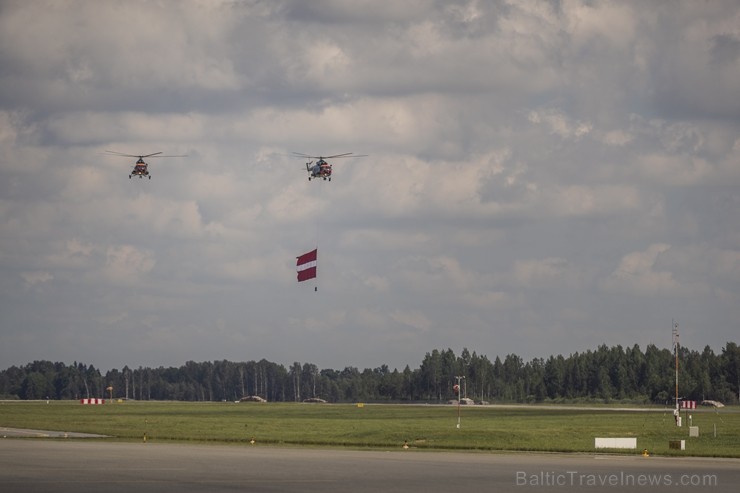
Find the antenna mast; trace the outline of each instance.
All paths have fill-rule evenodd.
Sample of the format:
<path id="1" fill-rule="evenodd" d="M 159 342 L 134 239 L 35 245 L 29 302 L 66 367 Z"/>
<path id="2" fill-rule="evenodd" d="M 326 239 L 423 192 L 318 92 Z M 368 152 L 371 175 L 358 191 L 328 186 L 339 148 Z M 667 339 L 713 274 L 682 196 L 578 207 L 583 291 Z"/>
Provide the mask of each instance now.
<path id="1" fill-rule="evenodd" d="M 674 349 L 675 363 L 675 416 L 679 417 L 679 405 L 678 382 L 678 357 L 679 335 L 678 331 L 679 323 L 672 319 L 672 337 Z M 677 418 L 677 424 L 679 422 Z"/>

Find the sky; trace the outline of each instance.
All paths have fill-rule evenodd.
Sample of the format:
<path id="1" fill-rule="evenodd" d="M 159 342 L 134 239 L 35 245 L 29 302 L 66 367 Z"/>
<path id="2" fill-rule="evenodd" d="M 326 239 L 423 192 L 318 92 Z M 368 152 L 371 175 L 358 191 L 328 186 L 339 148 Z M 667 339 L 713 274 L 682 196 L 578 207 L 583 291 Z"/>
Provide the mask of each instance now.
<path id="1" fill-rule="evenodd" d="M 700 352 L 707 345 L 717 354 L 740 333 L 740 6 L 735 0 L 633 1 L 336 0 L 48 1 L 0 0 L 0 369 L 41 360 L 90 364 L 100 369 L 180 366 L 192 360 L 307 362 L 322 368 L 418 368 L 427 351 L 464 348 L 493 359 L 515 353 L 526 361 L 614 346 L 671 348 L 674 320 L 684 346 Z M 309 180 L 304 161 L 293 152 L 324 156 L 350 152 L 367 156 L 334 160 L 333 181 Z M 297 283 L 296 257 L 318 247 L 318 278 Z M 136 158 L 113 156 L 104 151 L 136 155 L 159 153 L 188 157 L 148 158 L 151 179 L 128 178 Z"/>

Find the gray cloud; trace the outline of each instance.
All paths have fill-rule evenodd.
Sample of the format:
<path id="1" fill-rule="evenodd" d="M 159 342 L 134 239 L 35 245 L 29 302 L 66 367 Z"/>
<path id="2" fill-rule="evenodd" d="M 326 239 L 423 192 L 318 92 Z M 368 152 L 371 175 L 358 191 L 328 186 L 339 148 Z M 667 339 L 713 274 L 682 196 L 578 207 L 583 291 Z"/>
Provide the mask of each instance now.
<path id="1" fill-rule="evenodd" d="M 236 2 L 215 0 L 177 4 L 142 2 L 4 2 L 0 12 L 0 358 L 7 366 L 39 359 L 88 362 L 103 367 L 181 364 L 188 360 L 265 358 L 279 362 L 310 361 L 322 367 L 415 365 L 432 348 L 467 348 L 491 356 L 517 353 L 526 358 L 591 349 L 600 344 L 669 344 L 670 319 L 680 320 L 685 345 L 718 349 L 736 336 L 740 280 L 739 132 L 737 30 L 739 12 L 734 3 L 544 2 L 414 1 L 378 9 L 374 2 Z M 303 161 L 290 152 L 314 154 L 357 153 L 369 156 L 336 161 L 332 182 L 307 182 Z M 295 256 L 319 245 L 319 289 L 295 282 Z M 109 156 L 103 152 L 187 154 L 187 158 L 149 159 L 152 180 L 128 179 L 134 159 Z"/>

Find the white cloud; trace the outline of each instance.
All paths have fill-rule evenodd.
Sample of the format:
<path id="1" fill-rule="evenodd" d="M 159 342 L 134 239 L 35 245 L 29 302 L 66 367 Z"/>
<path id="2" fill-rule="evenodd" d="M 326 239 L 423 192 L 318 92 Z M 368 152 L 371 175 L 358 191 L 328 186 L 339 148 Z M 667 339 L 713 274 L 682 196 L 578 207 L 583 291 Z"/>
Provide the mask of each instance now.
<path id="1" fill-rule="evenodd" d="M 148 274 L 153 268 L 156 262 L 153 252 L 145 251 L 130 245 L 119 245 L 109 247 L 106 252 L 106 260 L 104 268 L 104 273 L 111 282 L 116 283 L 130 284 L 136 282 L 144 275 Z"/>
<path id="2" fill-rule="evenodd" d="M 573 139 L 577 140 L 588 134 L 592 131 L 593 125 L 588 122 L 572 121 L 562 112 L 555 109 L 547 109 L 545 110 L 536 110 L 530 111 L 528 118 L 530 122 L 537 124 L 543 124 L 547 125 L 552 133 L 564 139 Z"/>
<path id="3" fill-rule="evenodd" d="M 631 253 L 623 257 L 618 267 L 603 281 L 602 286 L 607 292 L 625 293 L 638 296 L 656 296 L 660 297 L 675 296 L 681 298 L 693 295 L 704 296 L 708 293 L 708 287 L 701 280 L 686 279 L 682 281 L 677 279 L 675 270 L 663 265 L 662 258 L 669 255 L 672 246 L 665 244 L 653 244 L 644 251 Z"/>
<path id="4" fill-rule="evenodd" d="M 567 260 L 559 258 L 548 258 L 539 260 L 526 260 L 516 261 L 512 273 L 514 282 L 521 287 L 535 289 L 567 289 L 582 288 L 584 284 L 579 273 L 575 272 Z"/>
<path id="5" fill-rule="evenodd" d="M 603 140 L 606 144 L 616 146 L 623 146 L 631 142 L 634 137 L 630 133 L 620 130 L 615 130 L 604 133 Z"/>
<path id="6" fill-rule="evenodd" d="M 584 49 L 593 48 L 594 43 L 607 42 L 607 49 L 614 47 L 625 49 L 636 35 L 638 17 L 651 14 L 642 11 L 636 12 L 629 3 L 613 3 L 605 2 L 593 4 L 577 1 L 566 1 L 562 7 L 566 18 L 566 26 L 571 34 L 576 48 Z"/>
<path id="7" fill-rule="evenodd" d="M 396 323 L 407 326 L 420 331 L 427 331 L 432 325 L 430 320 L 422 313 L 417 310 L 395 310 L 388 315 Z"/>
<path id="8" fill-rule="evenodd" d="M 32 271 L 30 272 L 21 272 L 21 277 L 22 277 L 27 288 L 32 287 L 37 284 L 42 284 L 50 281 L 54 279 L 54 276 L 50 272 L 46 271 Z"/>

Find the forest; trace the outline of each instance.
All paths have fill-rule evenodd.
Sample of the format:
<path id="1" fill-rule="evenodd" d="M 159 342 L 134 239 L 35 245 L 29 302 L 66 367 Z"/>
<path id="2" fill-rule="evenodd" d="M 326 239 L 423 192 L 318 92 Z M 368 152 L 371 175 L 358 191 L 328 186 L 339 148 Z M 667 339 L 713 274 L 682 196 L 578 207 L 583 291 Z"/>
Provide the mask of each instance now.
<path id="1" fill-rule="evenodd" d="M 453 387 L 459 380 L 462 395 L 477 402 L 504 403 L 574 402 L 592 401 L 597 402 L 672 403 L 675 396 L 675 356 L 673 350 L 648 345 L 643 352 L 638 345 L 628 348 L 602 346 L 596 349 L 564 356 L 553 356 L 525 361 L 514 353 L 493 360 L 464 348 L 459 356 L 450 349 L 427 352 L 419 368 L 389 369 L 386 364 L 375 368 L 319 369 L 315 364 L 295 362 L 288 367 L 265 360 L 241 362 L 220 361 L 206 362 L 187 361 L 182 367 L 146 367 L 113 369 L 103 373 L 91 365 L 38 361 L 0 371 L 0 399 L 46 399 L 65 400 L 96 397 L 120 399 L 198 401 L 235 401 L 247 396 L 258 396 L 270 401 L 300 401 L 317 398 L 332 402 L 444 402 L 455 397 Z M 729 404 L 738 404 L 740 397 L 740 346 L 728 342 L 718 355 L 708 346 L 701 352 L 678 347 L 679 398 L 698 401 L 714 400 Z"/>

